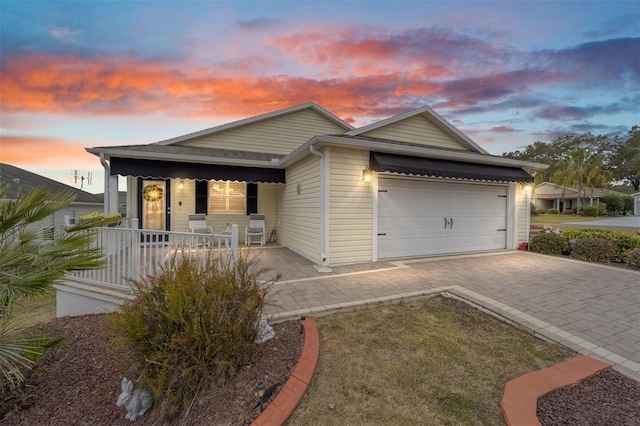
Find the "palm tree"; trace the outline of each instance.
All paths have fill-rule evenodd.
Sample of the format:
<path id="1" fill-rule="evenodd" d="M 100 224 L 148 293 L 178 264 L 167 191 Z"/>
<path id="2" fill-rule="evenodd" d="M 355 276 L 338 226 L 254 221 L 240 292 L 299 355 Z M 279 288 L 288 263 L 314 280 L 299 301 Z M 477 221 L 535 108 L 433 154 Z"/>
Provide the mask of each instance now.
<path id="1" fill-rule="evenodd" d="M 581 207 L 581 201 L 585 193 L 586 188 L 592 189 L 590 195 L 592 195 L 595 188 L 603 186 L 612 179 L 612 173 L 606 170 L 603 162 L 603 158 L 597 153 L 592 153 L 583 148 L 579 148 L 571 151 L 561 162 L 552 177 L 553 182 L 560 185 L 564 188 L 572 187 L 577 189 L 578 193 L 577 204 L 577 210 L 580 211 Z M 563 189 L 562 198 L 565 199 L 565 190 Z"/>
<path id="2" fill-rule="evenodd" d="M 69 271 L 101 268 L 103 264 L 99 249 L 89 247 L 94 237 L 88 228 L 109 224 L 111 220 L 95 221 L 88 223 L 80 223 L 52 241 L 43 241 L 39 239 L 35 224 L 68 205 L 76 197 L 70 192 L 61 192 L 50 196 L 48 188 L 37 188 L 14 200 L 4 199 L 10 186 L 2 186 L 0 190 L 0 373 L 10 385 L 14 386 L 24 380 L 23 371 L 31 366 L 54 341 L 46 336 L 29 334 L 12 316 L 14 306 L 16 302 L 52 291 L 52 284 L 63 277 Z"/>

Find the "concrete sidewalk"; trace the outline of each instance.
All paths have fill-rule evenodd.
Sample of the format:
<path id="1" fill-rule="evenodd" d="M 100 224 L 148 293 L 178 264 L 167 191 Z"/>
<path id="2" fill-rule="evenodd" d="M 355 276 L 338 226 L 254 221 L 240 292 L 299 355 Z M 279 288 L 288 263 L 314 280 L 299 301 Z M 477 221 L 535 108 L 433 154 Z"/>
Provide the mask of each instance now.
<path id="1" fill-rule="evenodd" d="M 625 269 L 518 251 L 421 259 L 393 262 L 378 262 L 338 267 L 328 274 L 318 273 L 310 262 L 285 248 L 275 247 L 260 250 L 261 265 L 274 268 L 265 277 L 280 271 L 282 279 L 273 285 L 273 304 L 266 313 L 274 320 L 326 314 L 354 308 L 435 294 L 442 294 L 463 299 L 506 320 L 517 324 L 544 338 L 563 344 L 581 353 L 612 364 L 615 369 L 632 378 L 640 381 L 640 272 Z"/>

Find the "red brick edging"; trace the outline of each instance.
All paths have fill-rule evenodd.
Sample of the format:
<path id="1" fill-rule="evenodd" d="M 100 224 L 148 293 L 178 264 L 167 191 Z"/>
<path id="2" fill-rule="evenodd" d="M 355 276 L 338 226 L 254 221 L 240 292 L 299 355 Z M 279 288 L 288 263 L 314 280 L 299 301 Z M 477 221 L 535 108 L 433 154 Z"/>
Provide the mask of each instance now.
<path id="1" fill-rule="evenodd" d="M 312 379 L 317 363 L 319 355 L 319 335 L 316 322 L 312 317 L 306 317 L 304 321 L 304 330 L 305 334 L 303 347 L 300 358 L 293 372 L 283 387 L 274 399 L 258 417 L 253 421 L 252 426 L 273 425 L 282 425 L 290 416 L 300 401 Z"/>
<path id="2" fill-rule="evenodd" d="M 611 369 L 611 365 L 586 356 L 580 356 L 545 369 L 526 374 L 510 381 L 506 384 L 501 404 L 502 410 L 507 426 L 518 426 L 522 425 L 535 426 L 541 425 L 537 417 L 537 398 L 555 389 L 570 385 L 594 375 L 605 370 Z"/>

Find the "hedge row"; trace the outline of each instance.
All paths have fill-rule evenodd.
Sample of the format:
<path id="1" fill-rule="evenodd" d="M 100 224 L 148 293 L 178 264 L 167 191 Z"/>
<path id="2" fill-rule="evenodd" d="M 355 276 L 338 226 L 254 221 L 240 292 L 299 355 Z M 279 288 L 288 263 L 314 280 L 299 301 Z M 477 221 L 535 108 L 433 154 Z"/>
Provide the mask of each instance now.
<path id="1" fill-rule="evenodd" d="M 579 229 L 569 229 L 562 234 L 544 233 L 531 238 L 530 245 L 530 251 L 546 254 L 557 255 L 569 252 L 570 241 L 575 240 L 570 252 L 571 256 L 578 259 L 592 262 L 607 263 L 624 263 L 635 269 L 640 269 L 640 236 L 618 231 Z"/>

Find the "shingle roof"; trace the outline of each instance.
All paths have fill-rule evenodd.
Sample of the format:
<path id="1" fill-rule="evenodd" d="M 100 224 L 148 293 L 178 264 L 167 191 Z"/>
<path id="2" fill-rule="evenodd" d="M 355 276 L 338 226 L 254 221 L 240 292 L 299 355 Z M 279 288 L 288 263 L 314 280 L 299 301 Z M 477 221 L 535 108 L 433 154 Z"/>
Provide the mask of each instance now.
<path id="1" fill-rule="evenodd" d="M 269 162 L 274 158 L 279 158 L 283 156 L 282 154 L 264 153 L 224 149 L 197 147 L 174 145 L 159 145 L 151 144 L 149 145 L 128 145 L 99 147 L 87 149 L 90 152 L 99 152 L 105 150 L 116 150 L 120 152 L 137 153 L 147 153 L 164 154 L 180 156 L 189 156 L 205 158 L 216 158 L 263 161 Z"/>
<path id="2" fill-rule="evenodd" d="M 24 193 L 32 189 L 39 187 L 46 187 L 50 189 L 51 193 L 56 193 L 62 191 L 68 191 L 73 192 L 76 196 L 75 202 L 100 204 L 104 202 L 101 197 L 78 189 L 62 183 L 11 165 L 0 163 L 0 185 L 9 184 L 9 189 L 5 195 L 6 198 L 13 199 L 17 198 L 19 192 Z"/>

